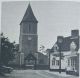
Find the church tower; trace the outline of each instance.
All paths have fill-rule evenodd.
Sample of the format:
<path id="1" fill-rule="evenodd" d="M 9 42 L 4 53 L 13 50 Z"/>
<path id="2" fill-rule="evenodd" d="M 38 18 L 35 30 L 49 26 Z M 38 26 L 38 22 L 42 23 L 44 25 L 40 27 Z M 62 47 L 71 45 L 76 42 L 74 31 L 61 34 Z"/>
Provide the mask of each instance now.
<path id="1" fill-rule="evenodd" d="M 20 24 L 20 31 L 19 44 L 20 44 L 19 49 L 21 53 L 24 53 L 24 59 L 31 53 L 34 55 L 37 51 L 38 45 L 38 41 L 37 28 L 37 24 L 38 22 L 34 15 L 31 7 L 30 4 L 29 4 L 27 9 L 22 20 Z"/>

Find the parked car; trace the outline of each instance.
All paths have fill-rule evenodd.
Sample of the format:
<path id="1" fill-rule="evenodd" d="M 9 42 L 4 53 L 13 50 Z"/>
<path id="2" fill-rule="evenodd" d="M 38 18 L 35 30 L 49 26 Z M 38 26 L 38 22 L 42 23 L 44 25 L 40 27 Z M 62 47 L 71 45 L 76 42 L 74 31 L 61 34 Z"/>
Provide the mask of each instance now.
<path id="1" fill-rule="evenodd" d="M 0 67 L 0 73 L 10 73 L 14 70 L 13 69 L 12 67 L 8 67 L 3 65 L 1 66 Z"/>

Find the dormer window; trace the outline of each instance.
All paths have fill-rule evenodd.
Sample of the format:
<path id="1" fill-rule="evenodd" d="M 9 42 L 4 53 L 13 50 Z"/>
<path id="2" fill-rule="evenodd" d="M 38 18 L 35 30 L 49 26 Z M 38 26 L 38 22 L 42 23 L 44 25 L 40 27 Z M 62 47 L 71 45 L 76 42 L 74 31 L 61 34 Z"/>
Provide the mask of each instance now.
<path id="1" fill-rule="evenodd" d="M 56 43 L 54 46 L 54 52 L 58 51 L 58 45 Z"/>
<path id="2" fill-rule="evenodd" d="M 76 47 L 77 47 L 75 42 L 73 40 L 70 45 L 70 49 L 71 51 L 75 51 Z"/>

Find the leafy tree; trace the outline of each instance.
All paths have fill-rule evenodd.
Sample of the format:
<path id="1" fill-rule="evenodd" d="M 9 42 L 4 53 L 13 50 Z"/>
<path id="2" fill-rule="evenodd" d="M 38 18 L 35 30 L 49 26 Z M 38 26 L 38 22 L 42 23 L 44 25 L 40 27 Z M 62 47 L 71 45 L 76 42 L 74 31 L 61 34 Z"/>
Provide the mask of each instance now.
<path id="1" fill-rule="evenodd" d="M 41 45 L 39 51 L 40 52 L 44 54 L 45 52 L 45 46 L 43 45 Z"/>
<path id="2" fill-rule="evenodd" d="M 8 38 L 9 37 L 5 37 L 3 34 L 3 32 L 0 36 L 1 36 L 1 54 L 0 59 L 2 60 L 0 60 L 2 64 L 7 65 L 8 65 L 9 61 L 13 60 L 14 58 L 15 45 L 15 42 L 11 43 Z"/>

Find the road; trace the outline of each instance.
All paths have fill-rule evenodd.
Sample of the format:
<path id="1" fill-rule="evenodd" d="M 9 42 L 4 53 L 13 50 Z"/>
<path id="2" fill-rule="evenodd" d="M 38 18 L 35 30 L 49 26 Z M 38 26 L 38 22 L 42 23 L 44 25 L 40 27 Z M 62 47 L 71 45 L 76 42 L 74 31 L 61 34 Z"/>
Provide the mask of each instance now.
<path id="1" fill-rule="evenodd" d="M 46 72 L 46 70 L 15 70 L 10 74 L 8 74 L 4 77 L 0 77 L 1 78 L 79 78 L 74 76 L 72 77 L 73 76 L 64 77 L 57 75 Z"/>

